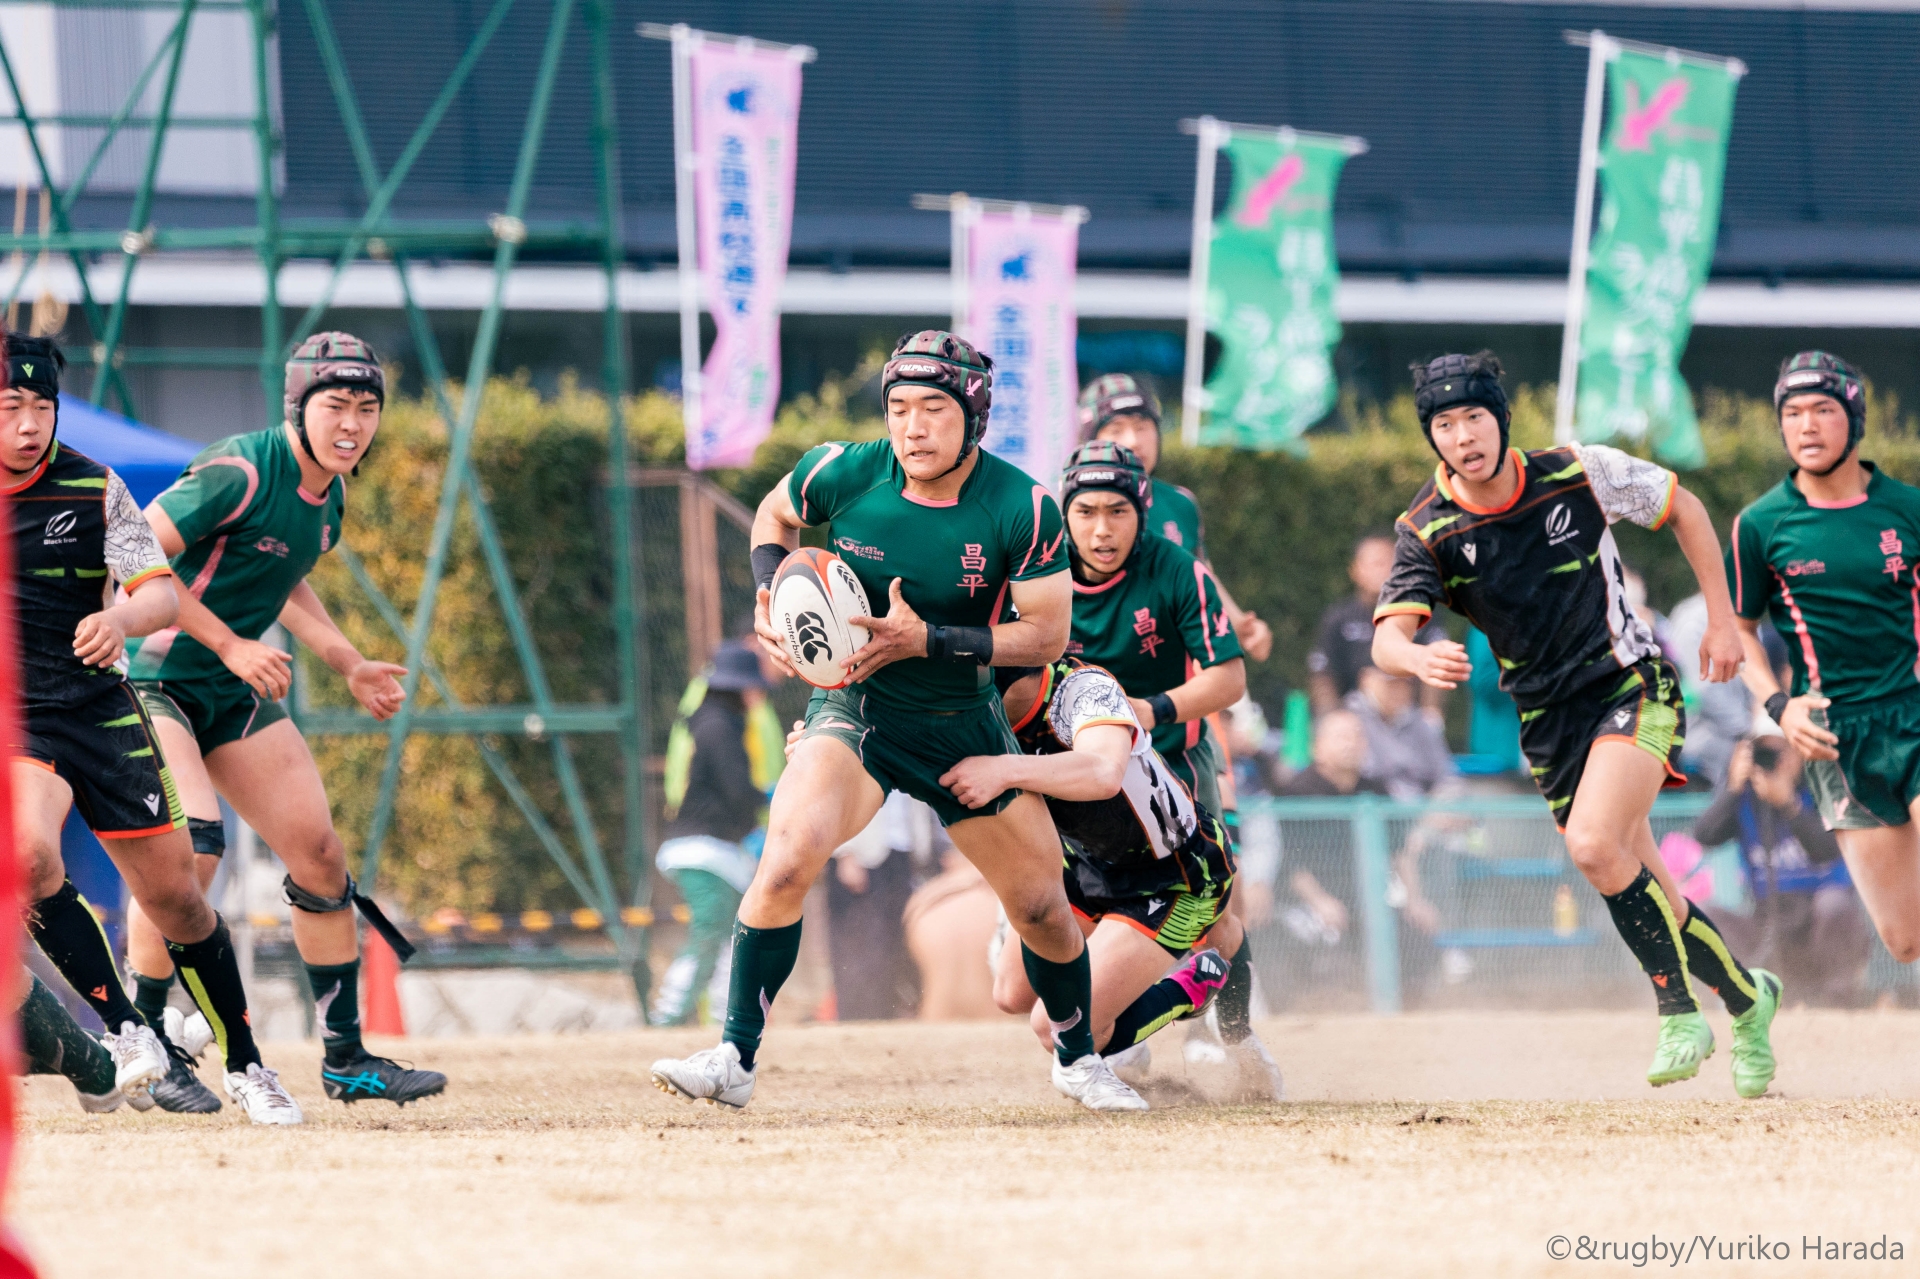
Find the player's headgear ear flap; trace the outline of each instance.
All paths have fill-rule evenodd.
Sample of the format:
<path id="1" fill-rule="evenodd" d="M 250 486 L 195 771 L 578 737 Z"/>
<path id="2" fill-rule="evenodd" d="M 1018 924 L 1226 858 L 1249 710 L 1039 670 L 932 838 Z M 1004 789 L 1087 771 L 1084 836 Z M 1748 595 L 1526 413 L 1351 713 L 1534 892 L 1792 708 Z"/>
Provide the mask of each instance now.
<path id="1" fill-rule="evenodd" d="M 1509 448 L 1511 416 L 1509 402 L 1499 380 L 1503 371 L 1497 357 L 1490 351 L 1482 351 L 1471 355 L 1451 354 L 1412 365 L 1416 411 L 1422 432 L 1432 447 L 1431 419 L 1439 412 L 1463 405 L 1477 405 L 1492 413 L 1499 423 L 1501 456 L 1494 473 L 1498 475 Z"/>

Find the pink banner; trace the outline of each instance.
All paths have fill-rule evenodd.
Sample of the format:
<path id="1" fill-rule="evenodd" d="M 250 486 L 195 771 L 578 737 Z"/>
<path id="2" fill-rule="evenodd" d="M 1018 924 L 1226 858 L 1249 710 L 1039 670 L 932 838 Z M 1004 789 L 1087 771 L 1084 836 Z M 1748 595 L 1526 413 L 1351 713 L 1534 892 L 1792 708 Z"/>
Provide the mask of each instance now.
<path id="1" fill-rule="evenodd" d="M 698 161 L 694 174 L 699 267 L 704 301 L 715 322 L 716 338 L 701 375 L 701 427 L 687 441 L 688 464 L 693 470 L 746 465 L 771 428 L 779 391 L 779 296 L 786 271 L 791 225 L 802 64 L 788 53 L 707 41 L 689 53 L 692 142 Z"/>
<path id="2" fill-rule="evenodd" d="M 1075 441 L 1077 430 L 1077 317 L 1074 302 L 1078 220 L 1010 212 L 975 211 L 969 232 L 966 336 L 995 360 L 992 406 L 984 446 L 1053 490 Z"/>

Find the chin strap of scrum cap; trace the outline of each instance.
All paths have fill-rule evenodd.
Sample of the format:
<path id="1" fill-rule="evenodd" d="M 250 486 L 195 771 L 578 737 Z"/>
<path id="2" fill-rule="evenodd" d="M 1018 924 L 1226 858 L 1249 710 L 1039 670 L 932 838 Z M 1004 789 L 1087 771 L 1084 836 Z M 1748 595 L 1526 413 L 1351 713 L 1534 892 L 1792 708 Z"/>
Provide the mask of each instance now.
<path id="1" fill-rule="evenodd" d="M 355 881 L 348 875 L 346 890 L 338 897 L 330 898 L 313 893 L 300 887 L 288 874 L 283 881 L 285 900 L 289 905 L 308 912 L 321 914 L 336 913 L 356 908 L 369 925 L 384 939 L 403 963 L 413 957 L 417 949 L 386 916 L 380 907 L 370 898 L 358 893 Z"/>

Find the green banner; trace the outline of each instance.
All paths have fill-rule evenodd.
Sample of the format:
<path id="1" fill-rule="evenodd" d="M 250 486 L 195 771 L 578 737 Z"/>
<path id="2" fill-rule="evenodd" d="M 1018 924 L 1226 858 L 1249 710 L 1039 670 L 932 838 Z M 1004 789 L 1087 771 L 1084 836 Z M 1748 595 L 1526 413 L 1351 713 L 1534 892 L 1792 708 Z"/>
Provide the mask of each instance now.
<path id="1" fill-rule="evenodd" d="M 1693 301 L 1708 272 L 1716 240 L 1727 144 L 1738 77 L 1725 67 L 1622 50 L 1609 65 L 1610 129 L 1601 153 L 1602 207 L 1592 246 L 1581 348 L 1575 421 L 1579 439 L 1598 442 L 1621 436 L 1650 441 L 1657 456 L 1668 464 L 1693 468 L 1705 461 L 1691 395 L 1677 368 L 1691 331 Z"/>
<path id="2" fill-rule="evenodd" d="M 1345 140 L 1258 135 L 1232 137 L 1223 149 L 1232 161 L 1232 193 L 1226 209 L 1213 225 L 1207 286 L 1207 324 L 1223 343 L 1222 355 L 1205 391 L 1208 416 L 1201 428 L 1202 443 L 1263 450 L 1297 448 L 1298 437 L 1333 409 L 1338 391 L 1330 354 L 1342 335 L 1334 304 L 1338 281 L 1331 217 L 1335 186 L 1349 151 Z"/>

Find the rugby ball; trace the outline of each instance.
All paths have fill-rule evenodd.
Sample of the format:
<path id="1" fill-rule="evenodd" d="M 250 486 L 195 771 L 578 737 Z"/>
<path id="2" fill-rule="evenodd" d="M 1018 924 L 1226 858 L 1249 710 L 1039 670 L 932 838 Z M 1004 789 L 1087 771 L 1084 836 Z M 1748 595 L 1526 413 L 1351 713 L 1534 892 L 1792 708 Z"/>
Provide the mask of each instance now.
<path id="1" fill-rule="evenodd" d="M 847 686 L 846 660 L 869 641 L 868 630 L 848 623 L 847 618 L 871 615 L 867 595 L 853 570 L 838 555 L 816 548 L 800 548 L 785 558 L 775 577 L 768 606 L 773 627 L 782 636 L 791 663 L 802 679 L 817 688 L 836 689 Z"/>

